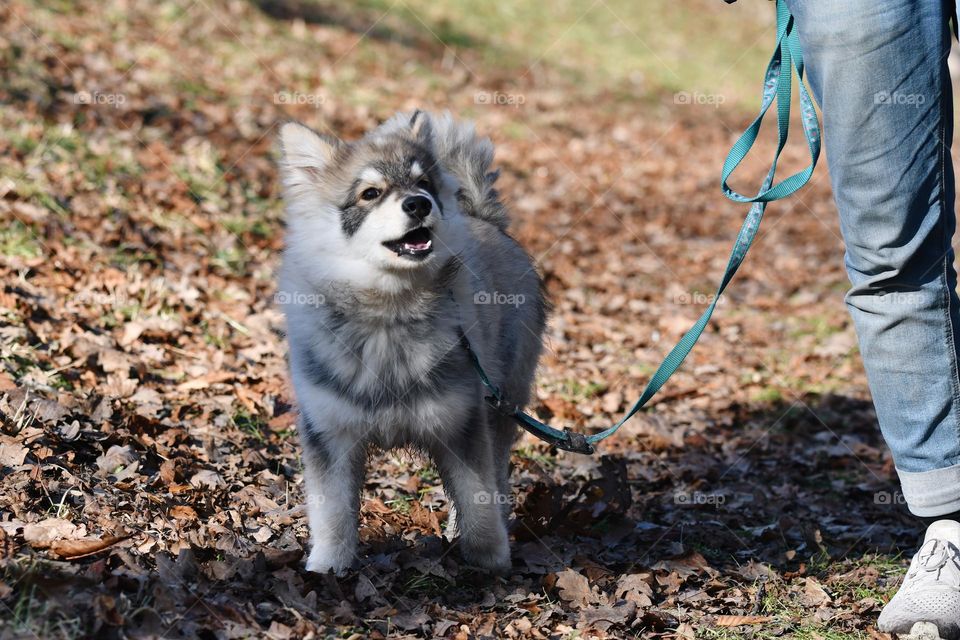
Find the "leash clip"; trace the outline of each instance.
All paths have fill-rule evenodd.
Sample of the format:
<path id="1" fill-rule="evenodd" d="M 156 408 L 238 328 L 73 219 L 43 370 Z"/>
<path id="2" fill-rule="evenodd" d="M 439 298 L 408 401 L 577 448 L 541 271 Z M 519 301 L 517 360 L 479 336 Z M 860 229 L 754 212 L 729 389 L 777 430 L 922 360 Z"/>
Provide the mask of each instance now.
<path id="1" fill-rule="evenodd" d="M 523 414 L 518 406 L 506 402 L 503 398 L 491 394 L 484 397 L 488 405 L 502 415 L 510 417 L 517 421 L 520 426 L 538 438 L 559 449 L 575 453 L 586 454 L 591 454 L 595 452 L 595 448 L 587 439 L 585 435 L 566 428 L 562 431 L 563 437 L 551 433 L 538 428 L 523 418 Z"/>
<path id="2" fill-rule="evenodd" d="M 575 453 L 586 454 L 593 454 L 595 450 L 592 444 L 588 442 L 584 434 L 572 431 L 568 429 L 564 429 L 564 434 L 567 436 L 565 440 L 555 441 L 557 442 L 551 443 L 559 449 Z"/>
<path id="3" fill-rule="evenodd" d="M 484 397 L 484 399 L 493 409 L 502 414 L 508 416 L 513 416 L 518 412 L 518 407 L 509 404 L 504 400 L 502 396 L 499 397 L 491 394 Z"/>

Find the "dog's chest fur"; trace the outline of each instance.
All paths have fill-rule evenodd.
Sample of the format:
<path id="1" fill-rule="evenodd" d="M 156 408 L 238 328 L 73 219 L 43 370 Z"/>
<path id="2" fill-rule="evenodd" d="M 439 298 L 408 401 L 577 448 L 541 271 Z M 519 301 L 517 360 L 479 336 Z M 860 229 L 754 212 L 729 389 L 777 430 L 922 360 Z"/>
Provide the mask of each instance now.
<path id="1" fill-rule="evenodd" d="M 313 309 L 309 316 L 299 318 L 291 337 L 294 378 L 299 391 L 308 394 L 338 426 L 349 426 L 361 430 L 376 444 L 385 448 L 416 443 L 442 429 L 459 423 L 478 400 L 478 383 L 467 356 L 459 344 L 460 319 L 458 306 L 446 290 L 442 287 L 401 296 L 381 296 L 377 299 L 353 292 L 333 292 L 325 308 Z M 322 430 L 327 425 L 314 425 Z"/>

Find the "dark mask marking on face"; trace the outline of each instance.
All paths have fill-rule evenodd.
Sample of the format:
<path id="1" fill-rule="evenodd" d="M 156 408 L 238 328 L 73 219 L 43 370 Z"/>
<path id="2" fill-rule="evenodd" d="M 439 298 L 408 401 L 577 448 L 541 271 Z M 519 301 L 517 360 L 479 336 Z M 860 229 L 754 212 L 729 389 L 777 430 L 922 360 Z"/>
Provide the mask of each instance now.
<path id="1" fill-rule="evenodd" d="M 378 198 L 368 202 L 361 199 L 359 194 L 362 184 L 358 178 L 351 186 L 347 200 L 341 203 L 341 227 L 346 237 L 353 237 L 373 210 L 395 191 L 412 194 L 423 190 L 429 193 L 437 207 L 438 214 L 442 216 L 444 212 L 440 201 L 438 189 L 441 173 L 430 150 L 417 142 L 406 140 L 395 140 L 381 145 L 377 150 L 377 155 L 381 158 L 366 165 L 382 174 L 385 184 Z M 414 178 L 410 173 L 414 163 L 419 164 L 424 173 Z M 423 188 L 417 184 L 424 176 L 430 183 Z"/>

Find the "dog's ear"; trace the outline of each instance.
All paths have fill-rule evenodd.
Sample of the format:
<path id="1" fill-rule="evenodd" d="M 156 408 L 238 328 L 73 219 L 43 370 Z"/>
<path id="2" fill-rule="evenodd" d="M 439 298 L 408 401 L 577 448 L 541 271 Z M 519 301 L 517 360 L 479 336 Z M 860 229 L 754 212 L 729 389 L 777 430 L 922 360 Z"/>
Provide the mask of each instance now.
<path id="1" fill-rule="evenodd" d="M 411 133 L 416 140 L 428 145 L 431 141 L 431 126 L 429 116 L 423 111 L 418 109 L 412 114 L 409 125 Z"/>
<path id="2" fill-rule="evenodd" d="M 281 126 L 278 139 L 281 158 L 281 170 L 286 171 L 303 170 L 308 172 L 322 170 L 332 161 L 342 142 L 335 137 L 321 134 L 298 122 L 290 121 Z"/>

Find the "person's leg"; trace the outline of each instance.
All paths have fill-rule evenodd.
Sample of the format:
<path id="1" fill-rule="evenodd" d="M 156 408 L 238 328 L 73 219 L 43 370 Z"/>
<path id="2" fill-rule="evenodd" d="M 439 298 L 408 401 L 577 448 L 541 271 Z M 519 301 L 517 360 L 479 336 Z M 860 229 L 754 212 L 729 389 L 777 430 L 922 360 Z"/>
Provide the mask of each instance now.
<path id="1" fill-rule="evenodd" d="M 951 240 L 955 229 L 954 179 L 950 149 L 953 122 L 950 81 L 946 61 L 950 45 L 946 6 L 939 0 L 796 0 L 791 2 L 812 88 L 823 112 L 826 153 L 846 247 L 846 267 L 853 286 L 846 297 L 856 328 L 880 427 L 893 454 L 909 509 L 920 517 L 934 519 L 898 593 L 884 608 L 877 623 L 880 630 L 917 637 L 933 628 L 943 637 L 960 637 L 960 523 L 954 520 L 960 507 L 960 377 L 957 370 L 960 321 Z"/>
<path id="2" fill-rule="evenodd" d="M 825 148 L 846 247 L 846 267 L 853 286 L 846 299 L 855 324 L 880 427 L 894 457 L 908 506 L 919 517 L 936 517 L 960 511 L 960 378 L 957 371 L 960 322 L 951 239 L 955 230 L 954 181 L 950 149 L 953 128 L 950 80 L 946 62 L 950 46 L 947 6 L 939 0 L 797 0 L 791 3 L 805 58 L 810 84 L 823 111 Z"/>

